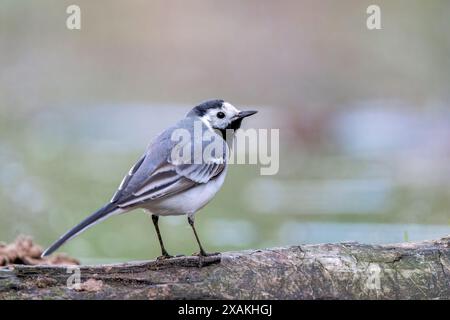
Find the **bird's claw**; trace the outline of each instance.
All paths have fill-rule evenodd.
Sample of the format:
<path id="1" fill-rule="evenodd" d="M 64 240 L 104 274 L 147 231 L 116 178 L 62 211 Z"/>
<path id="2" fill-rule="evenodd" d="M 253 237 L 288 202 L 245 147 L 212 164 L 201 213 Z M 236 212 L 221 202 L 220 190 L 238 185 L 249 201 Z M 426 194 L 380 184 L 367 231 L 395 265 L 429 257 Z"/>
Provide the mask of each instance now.
<path id="1" fill-rule="evenodd" d="M 222 253 L 218 252 L 208 252 L 202 251 L 200 252 L 192 254 L 195 256 L 204 257 L 206 257 L 219 255 Z"/>
<path id="2" fill-rule="evenodd" d="M 158 256 L 157 259 L 159 261 L 166 260 L 172 258 L 173 258 L 173 256 L 168 254 L 166 254 L 164 255 Z"/>
<path id="3" fill-rule="evenodd" d="M 173 255 L 175 256 L 168 254 L 164 254 L 162 255 L 157 257 L 157 260 L 162 261 L 160 260 L 165 260 L 173 258 L 177 258 L 184 257 L 186 256 L 182 254 Z"/>

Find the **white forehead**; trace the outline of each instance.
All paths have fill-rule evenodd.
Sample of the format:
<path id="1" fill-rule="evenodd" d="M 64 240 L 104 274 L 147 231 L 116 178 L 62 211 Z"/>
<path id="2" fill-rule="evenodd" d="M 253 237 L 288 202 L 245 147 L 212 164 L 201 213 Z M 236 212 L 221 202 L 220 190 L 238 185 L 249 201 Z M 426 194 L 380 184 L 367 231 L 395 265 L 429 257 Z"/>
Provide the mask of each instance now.
<path id="1" fill-rule="evenodd" d="M 231 104 L 227 102 L 224 102 L 222 105 L 222 106 L 224 110 L 234 114 L 237 113 L 239 113 L 239 110 Z"/>

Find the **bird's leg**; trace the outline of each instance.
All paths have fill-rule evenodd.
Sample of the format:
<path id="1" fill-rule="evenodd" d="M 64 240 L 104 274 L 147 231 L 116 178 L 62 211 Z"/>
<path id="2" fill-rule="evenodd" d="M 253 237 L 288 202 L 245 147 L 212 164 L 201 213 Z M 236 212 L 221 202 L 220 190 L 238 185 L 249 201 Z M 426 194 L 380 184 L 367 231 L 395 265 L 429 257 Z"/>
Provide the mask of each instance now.
<path id="1" fill-rule="evenodd" d="M 220 254 L 219 252 L 211 253 L 207 253 L 203 248 L 200 241 L 195 228 L 194 223 L 194 219 L 190 216 L 188 216 L 188 222 L 192 228 L 197 242 L 199 246 L 200 250 L 199 255 L 202 256 L 211 256 Z"/>
<path id="2" fill-rule="evenodd" d="M 152 215 L 152 219 L 155 229 L 157 233 L 158 238 L 160 245 L 162 253 L 162 255 L 157 259 L 164 259 L 173 257 L 166 251 L 166 250 L 163 243 L 159 228 L 158 223 L 159 217 L 156 215 Z"/>

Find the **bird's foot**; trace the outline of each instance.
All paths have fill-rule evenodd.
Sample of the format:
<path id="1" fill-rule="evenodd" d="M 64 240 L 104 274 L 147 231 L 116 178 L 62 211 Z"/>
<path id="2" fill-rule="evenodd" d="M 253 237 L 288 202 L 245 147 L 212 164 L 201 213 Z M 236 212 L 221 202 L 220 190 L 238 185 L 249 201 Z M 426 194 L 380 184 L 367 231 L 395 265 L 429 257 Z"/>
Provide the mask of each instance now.
<path id="1" fill-rule="evenodd" d="M 173 255 L 175 256 L 168 254 L 164 254 L 162 255 L 157 257 L 157 260 L 165 260 L 173 258 L 177 258 L 184 257 L 186 256 L 182 254 Z"/>
<path id="2" fill-rule="evenodd" d="M 169 254 L 166 253 L 162 255 L 157 257 L 157 259 L 158 261 L 165 260 L 172 258 L 173 258 L 173 256 Z"/>
<path id="3" fill-rule="evenodd" d="M 195 253 L 193 254 L 194 256 L 205 257 L 220 255 L 222 253 L 218 252 L 210 252 L 200 251 L 199 253 Z"/>
<path id="4" fill-rule="evenodd" d="M 172 258 L 173 258 L 173 256 L 169 254 L 164 250 L 161 256 L 157 257 L 156 260 L 166 260 Z"/>

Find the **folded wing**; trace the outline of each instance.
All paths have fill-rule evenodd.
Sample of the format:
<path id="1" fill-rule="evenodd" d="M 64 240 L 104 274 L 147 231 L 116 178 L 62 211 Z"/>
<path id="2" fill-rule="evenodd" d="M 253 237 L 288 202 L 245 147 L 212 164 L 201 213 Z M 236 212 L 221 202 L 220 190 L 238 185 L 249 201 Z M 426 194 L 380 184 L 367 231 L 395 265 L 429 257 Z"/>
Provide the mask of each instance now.
<path id="1" fill-rule="evenodd" d="M 176 161 L 171 161 L 171 151 L 175 144 L 166 138 L 170 132 L 162 136 L 150 146 L 145 155 L 135 164 L 124 178 L 117 191 L 111 200 L 111 202 L 124 209 L 136 207 L 145 202 L 171 196 L 196 186 L 196 185 L 206 183 L 220 174 L 225 169 L 226 158 L 227 152 L 220 153 L 207 157 L 200 163 L 179 163 Z"/>

